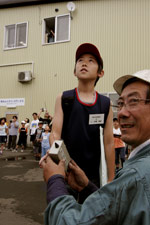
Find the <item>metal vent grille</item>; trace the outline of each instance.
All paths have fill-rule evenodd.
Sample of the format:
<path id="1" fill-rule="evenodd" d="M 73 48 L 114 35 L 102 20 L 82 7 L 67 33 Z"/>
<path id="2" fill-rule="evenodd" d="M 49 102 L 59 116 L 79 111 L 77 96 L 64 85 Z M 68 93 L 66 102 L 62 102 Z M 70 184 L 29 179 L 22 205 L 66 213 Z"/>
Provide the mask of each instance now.
<path id="1" fill-rule="evenodd" d="M 20 72 L 18 75 L 18 79 L 20 80 L 24 80 L 25 78 L 25 72 Z"/>

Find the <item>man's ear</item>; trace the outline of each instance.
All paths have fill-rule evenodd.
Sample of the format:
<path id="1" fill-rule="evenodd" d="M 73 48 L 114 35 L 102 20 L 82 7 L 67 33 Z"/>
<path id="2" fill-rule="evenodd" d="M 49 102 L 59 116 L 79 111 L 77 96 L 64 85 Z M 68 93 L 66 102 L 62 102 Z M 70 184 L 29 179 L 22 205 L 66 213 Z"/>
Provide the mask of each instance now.
<path id="1" fill-rule="evenodd" d="M 102 70 L 99 74 L 98 72 L 98 77 L 101 78 L 104 76 L 104 70 Z"/>

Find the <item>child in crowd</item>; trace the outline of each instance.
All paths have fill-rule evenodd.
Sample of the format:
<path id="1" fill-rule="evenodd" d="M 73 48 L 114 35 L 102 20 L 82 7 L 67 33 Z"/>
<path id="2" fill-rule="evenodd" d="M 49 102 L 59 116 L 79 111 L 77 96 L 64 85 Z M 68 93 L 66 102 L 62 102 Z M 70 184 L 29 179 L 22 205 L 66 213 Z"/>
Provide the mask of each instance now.
<path id="1" fill-rule="evenodd" d="M 29 133 L 30 133 L 30 123 L 28 122 L 30 122 L 29 118 L 26 118 L 25 121 L 25 128 L 27 129 L 26 140 L 26 145 L 27 147 L 27 142 L 29 141 L 27 141 Z"/>
<path id="2" fill-rule="evenodd" d="M 118 171 L 120 162 L 119 162 L 121 159 L 121 167 L 123 167 L 123 164 L 125 160 L 125 144 L 122 140 L 121 137 L 121 133 L 118 120 L 119 119 L 115 118 L 113 120 L 113 127 L 114 125 L 113 132 L 114 137 L 115 153 L 115 157 L 116 171 Z"/>
<path id="3" fill-rule="evenodd" d="M 9 124 L 9 138 L 8 145 L 8 149 L 13 150 L 11 149 L 15 150 L 16 148 L 16 143 L 18 134 L 18 130 L 19 126 L 18 118 L 15 114 L 12 118 L 12 119 Z"/>
<path id="4" fill-rule="evenodd" d="M 0 146 L 1 144 L 0 149 L 0 155 L 4 154 L 3 153 L 3 150 L 6 144 L 7 139 L 8 129 L 7 125 L 4 123 L 6 122 L 5 118 L 1 118 L 0 121 Z"/>
<path id="5" fill-rule="evenodd" d="M 25 121 L 25 127 L 27 130 L 29 134 L 30 127 L 30 123 L 28 122 L 30 122 L 29 118 L 26 118 Z"/>
<path id="6" fill-rule="evenodd" d="M 50 135 L 50 129 L 48 125 L 46 125 L 45 128 L 45 132 L 42 133 L 42 152 L 41 156 L 42 158 L 45 154 L 46 155 L 47 150 L 50 149 L 49 137 Z"/>
<path id="7" fill-rule="evenodd" d="M 33 120 L 31 121 L 30 128 L 30 141 L 32 142 L 33 146 L 33 152 L 34 150 L 34 146 L 35 136 L 35 132 L 38 127 L 38 123 L 39 123 L 38 117 L 36 112 L 35 112 L 31 115 L 33 116 Z"/>
<path id="8" fill-rule="evenodd" d="M 38 127 L 35 132 L 35 139 L 33 144 L 34 150 L 34 155 L 36 160 L 39 160 L 41 155 L 41 148 L 42 134 L 44 132 L 43 125 L 43 121 L 39 121 L 38 126 Z"/>
<path id="9" fill-rule="evenodd" d="M 26 139 L 27 129 L 25 127 L 25 123 L 26 125 L 25 121 L 22 121 L 21 124 L 21 128 L 19 128 L 19 138 L 16 148 L 16 150 L 11 151 L 13 152 L 17 152 L 17 151 L 20 145 L 21 147 L 21 152 L 23 152 L 26 146 Z"/>

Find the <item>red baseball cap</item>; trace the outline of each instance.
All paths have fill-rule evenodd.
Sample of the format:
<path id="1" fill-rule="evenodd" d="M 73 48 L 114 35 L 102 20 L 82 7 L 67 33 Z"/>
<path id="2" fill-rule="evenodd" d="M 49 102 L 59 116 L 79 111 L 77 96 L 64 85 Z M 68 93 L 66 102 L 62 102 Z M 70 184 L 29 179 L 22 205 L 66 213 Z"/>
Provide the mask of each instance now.
<path id="1" fill-rule="evenodd" d="M 96 46 L 90 43 L 83 43 L 85 44 L 81 44 L 77 49 L 76 54 L 76 63 L 78 59 L 84 54 L 90 54 L 94 56 L 95 56 L 96 59 L 99 65 L 101 65 L 103 69 L 103 59 L 102 59 L 100 54 L 99 51 Z"/>

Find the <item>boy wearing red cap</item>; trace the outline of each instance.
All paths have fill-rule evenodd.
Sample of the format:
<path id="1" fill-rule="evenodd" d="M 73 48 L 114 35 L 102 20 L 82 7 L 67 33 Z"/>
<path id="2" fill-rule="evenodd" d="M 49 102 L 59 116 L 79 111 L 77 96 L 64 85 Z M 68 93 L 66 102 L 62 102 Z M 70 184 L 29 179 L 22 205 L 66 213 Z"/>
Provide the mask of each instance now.
<path id="1" fill-rule="evenodd" d="M 90 180 L 92 180 L 96 185 L 100 186 L 99 173 L 101 148 L 100 150 L 100 133 L 99 129 L 101 125 L 104 130 L 104 146 L 107 166 L 108 172 L 108 182 L 112 180 L 114 176 L 114 154 L 113 131 L 113 115 L 112 110 L 110 106 L 110 99 L 106 97 L 99 94 L 94 88 L 99 78 L 103 77 L 104 73 L 103 68 L 103 61 L 97 48 L 93 45 L 89 43 L 84 43 L 78 47 L 76 53 L 74 74 L 78 80 L 78 87 L 72 90 L 66 91 L 57 97 L 56 101 L 54 118 L 53 121 L 52 134 L 50 137 L 51 146 L 54 140 L 63 139 L 65 143 L 69 153 L 71 157 L 84 171 Z"/>

